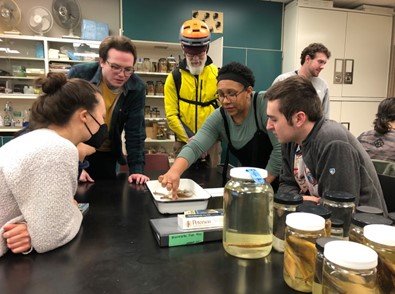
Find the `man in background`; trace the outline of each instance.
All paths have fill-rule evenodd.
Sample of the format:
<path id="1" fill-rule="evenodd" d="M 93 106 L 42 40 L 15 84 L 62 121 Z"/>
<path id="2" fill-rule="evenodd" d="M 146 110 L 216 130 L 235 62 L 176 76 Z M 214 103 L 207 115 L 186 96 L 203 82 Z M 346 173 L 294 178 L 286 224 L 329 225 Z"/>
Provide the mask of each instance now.
<path id="1" fill-rule="evenodd" d="M 266 93 L 267 105 L 267 130 L 272 131 L 282 145 L 282 172 L 280 176 L 280 185 L 278 193 L 300 193 L 305 200 L 318 202 L 325 191 L 341 191 L 350 193 L 356 197 L 355 204 L 372 206 L 382 209 L 387 215 L 387 209 L 378 177 L 370 157 L 355 137 L 339 123 L 324 118 L 322 113 L 321 102 L 312 84 L 308 79 L 297 76 L 293 76 L 272 86 Z"/>
<path id="2" fill-rule="evenodd" d="M 129 182 L 144 183 L 150 179 L 143 174 L 144 160 L 145 123 L 144 118 L 145 92 L 145 84 L 134 72 L 134 66 L 137 56 L 136 46 L 126 36 L 110 36 L 103 40 L 99 48 L 99 62 L 82 64 L 72 67 L 69 73 L 69 78 L 82 78 L 98 86 L 104 98 L 106 107 L 106 124 L 110 127 L 103 144 L 99 145 L 94 142 L 87 142 L 98 150 L 87 158 L 89 165 L 80 177 L 80 181 L 92 181 L 98 179 L 110 179 L 116 177 L 116 163 L 126 164 L 122 149 L 121 133 L 125 130 L 125 135 L 127 155 L 127 161 L 129 168 Z"/>
<path id="3" fill-rule="evenodd" d="M 301 67 L 297 70 L 285 73 L 282 74 L 275 79 L 273 83 L 274 84 L 287 78 L 291 76 L 298 75 L 306 78 L 310 80 L 317 92 L 322 104 L 324 116 L 329 119 L 329 107 L 330 101 L 327 83 L 319 77 L 320 72 L 323 70 L 327 62 L 331 55 L 330 51 L 321 43 L 312 43 L 303 50 L 300 57 L 301 63 Z"/>
<path id="4" fill-rule="evenodd" d="M 166 79 L 164 91 L 164 99 L 166 115 L 169 127 L 175 134 L 176 140 L 173 148 L 177 156 L 182 147 L 187 144 L 190 138 L 194 136 L 201 127 L 208 116 L 214 111 L 217 106 L 216 94 L 217 90 L 217 81 L 218 69 L 207 54 L 211 35 L 208 26 L 203 22 L 197 19 L 192 19 L 184 22 L 180 30 L 180 38 L 181 46 L 185 56 L 178 66 Z M 211 166 L 217 165 L 219 161 L 219 144 L 215 144 L 208 152 L 209 155 L 203 154 L 202 159 Z"/>

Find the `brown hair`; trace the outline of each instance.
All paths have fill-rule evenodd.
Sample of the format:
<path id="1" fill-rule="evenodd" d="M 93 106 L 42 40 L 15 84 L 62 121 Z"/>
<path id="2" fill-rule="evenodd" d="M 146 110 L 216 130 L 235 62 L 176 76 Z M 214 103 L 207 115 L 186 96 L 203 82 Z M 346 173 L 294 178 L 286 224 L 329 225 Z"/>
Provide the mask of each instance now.
<path id="1" fill-rule="evenodd" d="M 384 134 L 390 131 L 391 129 L 389 125 L 390 122 L 395 121 L 395 97 L 391 97 L 385 99 L 381 101 L 378 107 L 378 111 L 376 115 L 376 118 L 373 123 L 375 131 L 381 134 Z"/>
<path id="2" fill-rule="evenodd" d="M 47 127 L 51 124 L 62 126 L 68 123 L 71 117 L 77 109 L 82 108 L 92 111 L 98 103 L 96 95 L 99 91 L 96 87 L 85 80 L 79 79 L 67 79 L 65 75 L 60 73 L 49 73 L 46 78 L 37 79 L 36 84 L 42 87 L 43 93 L 35 101 L 32 106 L 29 127 L 30 130 Z"/>
<path id="3" fill-rule="evenodd" d="M 136 62 L 137 58 L 137 50 L 135 46 L 132 41 L 128 38 L 124 36 L 109 36 L 104 39 L 101 43 L 99 49 L 99 56 L 103 61 L 107 61 L 108 55 L 108 51 L 113 48 L 117 50 L 125 52 L 130 53 L 134 56 L 134 62 L 133 66 Z"/>
<path id="4" fill-rule="evenodd" d="M 265 98 L 270 101 L 279 100 L 279 111 L 284 115 L 288 122 L 288 123 L 292 125 L 292 115 L 300 111 L 303 111 L 311 122 L 317 121 L 323 117 L 322 106 L 316 91 L 311 82 L 306 78 L 296 75 L 297 76 L 292 76 L 271 86 L 265 94 Z"/>
<path id="5" fill-rule="evenodd" d="M 313 58 L 314 60 L 316 53 L 324 53 L 328 59 L 331 57 L 331 54 L 329 50 L 323 44 L 319 43 L 312 43 L 303 50 L 300 57 L 301 63 L 302 66 L 305 62 L 305 59 L 308 54 L 312 60 Z"/>

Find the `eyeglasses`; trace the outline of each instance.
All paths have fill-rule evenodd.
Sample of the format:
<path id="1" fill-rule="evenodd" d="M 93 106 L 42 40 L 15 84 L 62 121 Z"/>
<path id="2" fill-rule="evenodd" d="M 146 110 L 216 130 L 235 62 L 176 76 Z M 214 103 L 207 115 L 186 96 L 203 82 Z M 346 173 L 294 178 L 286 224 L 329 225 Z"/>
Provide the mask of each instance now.
<path id="1" fill-rule="evenodd" d="M 206 52 L 207 51 L 204 51 L 196 54 L 192 54 L 188 53 L 185 52 L 186 57 L 191 59 L 192 58 L 195 56 L 200 57 L 198 58 L 203 58 L 205 56 Z"/>
<path id="2" fill-rule="evenodd" d="M 113 72 L 117 74 L 121 74 L 119 73 L 124 72 L 125 75 L 128 76 L 133 74 L 135 70 L 133 67 L 123 67 L 119 65 L 114 63 L 109 63 L 111 62 L 107 61 L 106 62 L 110 67 Z"/>
<path id="3" fill-rule="evenodd" d="M 234 102 L 236 100 L 237 96 L 246 91 L 246 90 L 245 86 L 240 92 L 231 92 L 226 94 L 222 92 L 217 92 L 218 101 L 223 102 L 226 97 L 229 100 L 227 101 Z"/>

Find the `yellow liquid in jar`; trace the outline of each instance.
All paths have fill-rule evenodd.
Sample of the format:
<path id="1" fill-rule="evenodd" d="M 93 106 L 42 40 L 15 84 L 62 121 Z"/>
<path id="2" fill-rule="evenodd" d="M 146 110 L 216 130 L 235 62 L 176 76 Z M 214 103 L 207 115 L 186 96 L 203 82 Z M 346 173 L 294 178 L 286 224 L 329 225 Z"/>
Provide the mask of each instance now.
<path id="1" fill-rule="evenodd" d="M 313 294 L 322 294 L 322 284 L 316 283 L 318 282 L 313 282 L 312 291 Z"/>
<path id="2" fill-rule="evenodd" d="M 314 273 L 316 251 L 315 246 L 312 240 L 301 239 L 294 236 L 290 236 L 286 234 L 286 241 L 284 255 L 284 269 L 283 274 L 285 282 L 292 288 L 298 291 L 305 292 L 311 292 L 312 288 Z"/>
<path id="3" fill-rule="evenodd" d="M 242 258 L 251 259 L 261 258 L 267 256 L 270 252 L 272 248 L 272 234 L 245 234 L 226 231 L 224 233 L 224 239 L 223 246 L 226 252 L 234 256 Z"/>

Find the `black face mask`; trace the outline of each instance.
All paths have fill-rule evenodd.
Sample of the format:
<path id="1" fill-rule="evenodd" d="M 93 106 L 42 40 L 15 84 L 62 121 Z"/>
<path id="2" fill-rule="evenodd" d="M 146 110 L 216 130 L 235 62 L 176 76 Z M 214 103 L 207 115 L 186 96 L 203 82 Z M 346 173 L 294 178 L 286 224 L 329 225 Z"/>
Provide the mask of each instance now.
<path id="1" fill-rule="evenodd" d="M 93 115 L 88 112 L 90 116 L 94 119 L 96 123 L 100 126 L 98 131 L 94 134 L 93 134 L 85 122 L 85 125 L 91 135 L 91 138 L 88 140 L 84 142 L 84 143 L 97 149 L 98 148 L 102 145 L 108 134 L 108 128 L 106 124 L 101 124 L 97 121 Z"/>

